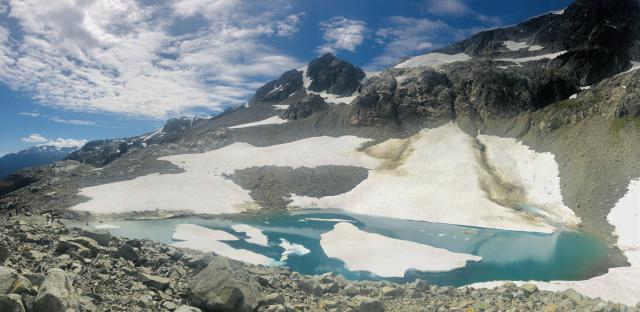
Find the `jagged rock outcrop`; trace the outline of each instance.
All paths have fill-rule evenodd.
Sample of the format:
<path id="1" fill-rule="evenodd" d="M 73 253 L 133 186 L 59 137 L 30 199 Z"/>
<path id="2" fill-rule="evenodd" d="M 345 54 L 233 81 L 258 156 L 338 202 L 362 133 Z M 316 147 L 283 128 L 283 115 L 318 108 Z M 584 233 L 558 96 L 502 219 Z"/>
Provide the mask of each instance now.
<path id="1" fill-rule="evenodd" d="M 394 102 L 394 95 L 397 87 L 397 83 L 393 76 L 385 73 L 380 76 L 371 78 L 362 86 L 359 97 L 351 104 L 353 110 L 351 120 L 351 125 L 356 126 L 383 126 L 389 121 L 396 121 L 398 114 L 397 107 Z"/>
<path id="2" fill-rule="evenodd" d="M 333 54 L 328 53 L 311 61 L 308 65 L 306 71 L 306 75 L 312 80 L 308 90 L 319 92 L 325 91 L 328 93 L 343 96 L 350 96 L 357 90 L 366 75 L 361 69 L 348 62 L 336 58 Z"/>
<path id="3" fill-rule="evenodd" d="M 284 119 L 294 120 L 308 117 L 314 113 L 317 112 L 326 110 L 329 106 L 324 102 L 323 98 L 318 95 L 312 94 L 307 94 L 302 100 L 291 103 L 286 110 L 282 113 L 281 117 Z"/>
<path id="4" fill-rule="evenodd" d="M 297 70 L 293 69 L 284 73 L 276 80 L 270 82 L 258 89 L 250 102 L 252 104 L 258 102 L 271 102 L 276 103 L 284 100 L 303 87 L 303 82 L 302 73 Z"/>

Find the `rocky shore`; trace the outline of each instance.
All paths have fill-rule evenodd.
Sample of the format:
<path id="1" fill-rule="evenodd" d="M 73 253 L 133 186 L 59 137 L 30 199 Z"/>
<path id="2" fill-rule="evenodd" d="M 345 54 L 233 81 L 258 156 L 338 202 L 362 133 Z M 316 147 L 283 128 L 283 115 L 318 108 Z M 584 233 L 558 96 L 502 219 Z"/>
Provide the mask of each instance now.
<path id="1" fill-rule="evenodd" d="M 42 216 L 20 216 L 14 217 L 3 216 L 0 222 L 0 312 L 125 311 L 364 311 L 640 311 L 640 305 L 632 307 L 586 298 L 572 290 L 559 293 L 540 291 L 534 285 L 526 284 L 519 287 L 513 284 L 506 284 L 494 289 L 481 289 L 442 287 L 420 280 L 406 284 L 396 284 L 388 282 L 350 281 L 330 273 L 317 276 L 307 276 L 281 268 L 248 265 L 210 254 L 176 248 L 149 240 L 131 240 L 112 236 L 105 230 L 90 231 L 68 228 L 57 222 L 50 223 Z"/>

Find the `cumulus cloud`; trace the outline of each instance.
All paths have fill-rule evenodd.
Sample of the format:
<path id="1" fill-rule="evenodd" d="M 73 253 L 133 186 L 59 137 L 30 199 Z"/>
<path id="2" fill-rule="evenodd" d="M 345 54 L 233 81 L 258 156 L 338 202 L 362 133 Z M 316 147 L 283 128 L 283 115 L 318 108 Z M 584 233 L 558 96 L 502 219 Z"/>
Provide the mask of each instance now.
<path id="1" fill-rule="evenodd" d="M 21 139 L 23 141 L 29 143 L 37 143 L 38 146 L 53 146 L 61 148 L 68 147 L 76 147 L 78 148 L 82 146 L 87 143 L 87 140 L 66 139 L 60 138 L 50 140 L 39 134 L 35 133 Z"/>
<path id="2" fill-rule="evenodd" d="M 318 52 L 321 54 L 326 53 L 336 53 L 340 50 L 346 50 L 351 52 L 355 52 L 356 48 L 363 43 L 365 36 L 368 32 L 367 24 L 363 21 L 348 19 L 344 17 L 334 17 L 319 24 L 324 33 L 323 38 L 327 43 L 318 48 Z"/>
<path id="3" fill-rule="evenodd" d="M 148 4 L 133 0 L 64 0 L 50 1 L 28 0 L 8 0 L 9 9 L 0 14 L 0 21 L 7 18 L 6 13 L 21 26 L 13 33 L 0 25 L 0 80 L 12 88 L 26 91 L 43 104 L 71 110 L 90 112 L 107 112 L 156 118 L 163 118 L 202 110 L 219 111 L 228 106 L 243 104 L 261 83 L 275 77 L 285 70 L 298 67 L 300 63 L 296 59 L 267 46 L 263 41 L 270 36 L 291 36 L 297 33 L 302 14 L 292 14 L 288 0 L 260 1 L 254 0 L 178 0 Z M 177 34 L 172 27 L 185 19 L 201 15 L 205 25 L 193 31 Z M 72 124 L 82 124 L 82 121 L 59 119 Z"/>
<path id="4" fill-rule="evenodd" d="M 35 133 L 33 134 L 32 134 L 27 137 L 21 139 L 22 141 L 30 143 L 41 143 L 49 141 L 41 135 L 36 133 Z"/>
<path id="5" fill-rule="evenodd" d="M 417 18 L 398 16 L 389 17 L 385 22 L 385 26 L 376 30 L 376 42 L 384 47 L 383 53 L 375 58 L 368 67 L 373 70 L 382 68 L 397 63 L 401 58 L 421 53 L 440 44 L 437 40 L 442 34 L 446 33 L 455 35 L 455 31 L 446 24 L 438 20 L 433 20 L 425 18 Z"/>

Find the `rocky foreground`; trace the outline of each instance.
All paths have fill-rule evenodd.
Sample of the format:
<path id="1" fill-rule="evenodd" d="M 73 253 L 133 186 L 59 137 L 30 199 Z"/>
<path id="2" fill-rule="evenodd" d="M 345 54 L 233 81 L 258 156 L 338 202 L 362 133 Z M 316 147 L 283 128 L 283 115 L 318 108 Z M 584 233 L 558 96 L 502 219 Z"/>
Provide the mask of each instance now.
<path id="1" fill-rule="evenodd" d="M 421 280 L 402 285 L 388 282 L 348 281 L 339 275 L 304 276 L 286 269 L 248 265 L 210 254 L 189 250 L 182 250 L 148 240 L 130 240 L 111 236 L 108 232 L 70 229 L 57 222 L 50 224 L 41 216 L 3 217 L 0 225 L 0 312 L 125 311 L 365 311 L 369 312 L 384 311 L 640 311 L 640 305 L 631 307 L 585 298 L 572 290 L 559 293 L 540 291 L 533 285 L 504 285 L 495 289 L 480 289 L 440 287 Z"/>

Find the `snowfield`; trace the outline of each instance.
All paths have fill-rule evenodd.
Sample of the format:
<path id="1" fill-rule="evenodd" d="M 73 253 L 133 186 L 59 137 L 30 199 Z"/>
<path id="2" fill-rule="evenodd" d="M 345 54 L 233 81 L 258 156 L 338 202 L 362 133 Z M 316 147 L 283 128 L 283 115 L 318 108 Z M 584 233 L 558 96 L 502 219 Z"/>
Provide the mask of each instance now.
<path id="1" fill-rule="evenodd" d="M 462 53 L 451 55 L 440 53 L 430 53 L 423 55 L 413 57 L 395 66 L 395 68 L 409 68 L 426 66 L 427 67 L 432 67 L 436 68 L 441 65 L 457 62 L 466 61 L 472 58 L 468 54 Z"/>
<path id="2" fill-rule="evenodd" d="M 594 298 L 599 297 L 606 300 L 633 306 L 640 302 L 640 226 L 640 178 L 630 181 L 627 193 L 618 202 L 606 218 L 615 228 L 615 233 L 618 237 L 617 245 L 627 258 L 631 266 L 611 268 L 606 274 L 582 281 L 561 281 L 541 282 L 537 281 L 515 282 L 518 284 L 531 283 L 537 285 L 540 289 L 554 291 L 561 291 L 572 288 L 583 295 Z M 506 281 L 494 281 L 469 285 L 470 287 L 481 288 L 492 288 L 502 285 Z"/>
<path id="3" fill-rule="evenodd" d="M 238 224 L 231 227 L 235 232 L 239 233 L 243 233 L 248 236 L 247 242 L 262 246 L 268 246 L 268 236 L 264 235 L 263 231 L 257 228 L 244 224 Z"/>
<path id="4" fill-rule="evenodd" d="M 556 229 L 545 220 L 572 226 L 579 223 L 579 219 L 562 203 L 558 166 L 551 154 L 534 152 L 515 140 L 480 135 L 479 141 L 486 145 L 488 161 L 492 163 L 501 178 L 523 189 L 523 196 L 516 198 L 535 208 L 539 218 L 531 218 L 531 213 L 524 213 L 512 208 L 503 206 L 490 199 L 481 182 L 487 175 L 479 164 L 474 140 L 455 125 L 451 123 L 435 129 L 425 130 L 414 136 L 404 140 L 392 139 L 369 148 L 363 152 L 379 157 L 380 165 L 369 173 L 368 178 L 349 192 L 337 195 L 318 198 L 293 195 L 291 207 L 320 208 L 341 208 L 355 213 L 413 220 L 511 230 L 550 233 Z M 493 191 L 491 183 L 486 183 L 489 191 Z"/>
<path id="5" fill-rule="evenodd" d="M 427 129 L 408 139 L 392 139 L 363 150 L 358 148 L 369 140 L 352 136 L 338 137 L 314 137 L 284 144 L 265 147 L 257 147 L 244 143 L 236 143 L 208 153 L 177 155 L 159 158 L 182 168 L 186 172 L 177 174 L 153 174 L 129 180 L 80 189 L 80 194 L 91 199 L 72 208 L 73 210 L 88 211 L 97 214 L 165 211 L 204 214 L 237 213 L 260 208 L 244 189 L 225 177 L 237 170 L 254 166 L 313 167 L 325 165 L 358 166 L 371 170 L 368 178 L 350 191 L 339 195 L 317 198 L 292 195 L 292 208 L 340 208 L 356 213 L 404 219 L 521 231 L 549 233 L 556 229 L 552 224 L 559 223 L 572 226 L 580 222 L 571 210 L 562 204 L 557 167 L 552 154 L 534 152 L 515 140 L 480 135 L 478 142 L 451 123 L 435 129 Z M 522 191 L 515 196 L 495 187 L 496 179 L 505 181 Z M 489 169 L 479 163 L 477 142 L 484 143 Z M 511 202 L 525 204 L 527 209 L 515 206 Z"/>
<path id="6" fill-rule="evenodd" d="M 322 234 L 320 243 L 322 248 L 328 257 L 336 258 L 344 262 L 346 268 L 352 271 L 367 271 L 382 277 L 403 277 L 406 271 L 410 269 L 428 272 L 442 272 L 449 271 L 466 266 L 467 261 L 480 261 L 481 257 L 465 254 L 451 252 L 447 250 L 409 241 L 401 240 L 363 231 L 350 223 L 337 223 L 332 231 Z"/>
<path id="7" fill-rule="evenodd" d="M 263 120 L 255 122 L 228 127 L 231 129 L 235 129 L 251 127 L 266 125 L 270 125 L 286 123 L 288 121 L 284 119 L 283 119 L 279 116 L 274 116 Z"/>

